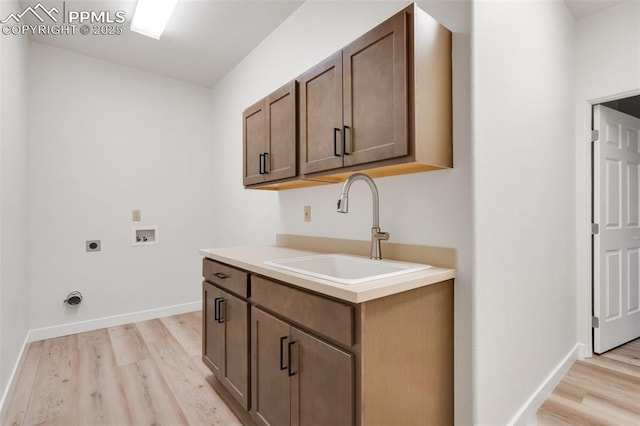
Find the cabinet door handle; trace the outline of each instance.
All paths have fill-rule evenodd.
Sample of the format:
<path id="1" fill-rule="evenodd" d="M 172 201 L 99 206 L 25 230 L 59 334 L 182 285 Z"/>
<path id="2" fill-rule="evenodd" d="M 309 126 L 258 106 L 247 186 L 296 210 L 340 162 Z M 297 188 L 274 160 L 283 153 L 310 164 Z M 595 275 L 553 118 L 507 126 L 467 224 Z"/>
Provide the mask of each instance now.
<path id="1" fill-rule="evenodd" d="M 284 350 L 283 345 L 284 341 L 289 337 L 287 336 L 282 336 L 284 337 L 280 337 L 280 370 L 284 370 L 288 368 L 288 366 L 285 366 L 284 363 Z"/>
<path id="2" fill-rule="evenodd" d="M 226 310 L 226 302 L 224 298 L 219 298 L 218 305 L 218 317 L 217 322 L 220 323 L 220 324 L 225 322 L 225 319 L 223 315 L 223 302 Z"/>
<path id="3" fill-rule="evenodd" d="M 216 322 L 220 322 L 220 317 L 219 306 L 221 298 L 219 297 L 218 297 L 214 299 L 214 319 Z"/>
<path id="4" fill-rule="evenodd" d="M 263 152 L 263 158 L 264 164 L 263 168 L 264 174 L 268 174 L 269 172 L 267 165 L 267 160 L 269 153 L 265 152 L 264 154 Z"/>
<path id="5" fill-rule="evenodd" d="M 228 276 L 222 273 L 218 272 L 217 273 L 213 273 L 213 277 L 214 276 L 220 279 L 227 279 L 228 277 Z"/>
<path id="6" fill-rule="evenodd" d="M 342 141 L 343 143 L 343 154 L 346 155 L 350 155 L 350 153 L 347 149 L 347 145 L 346 138 L 347 129 L 350 129 L 350 127 L 345 125 L 343 127 Z"/>
<path id="7" fill-rule="evenodd" d="M 334 156 L 338 156 L 337 157 L 341 156 L 338 152 L 338 144 L 337 133 L 341 131 L 340 130 L 339 128 L 334 128 L 333 136 L 333 140 Z"/>
<path id="8" fill-rule="evenodd" d="M 287 368 L 288 372 L 288 376 L 291 377 L 295 375 L 297 373 L 292 370 L 292 349 L 293 345 L 297 342 L 293 341 L 288 343 L 288 366 Z"/>
<path id="9" fill-rule="evenodd" d="M 264 154 L 259 154 L 259 174 L 261 175 L 265 174 L 264 169 Z"/>

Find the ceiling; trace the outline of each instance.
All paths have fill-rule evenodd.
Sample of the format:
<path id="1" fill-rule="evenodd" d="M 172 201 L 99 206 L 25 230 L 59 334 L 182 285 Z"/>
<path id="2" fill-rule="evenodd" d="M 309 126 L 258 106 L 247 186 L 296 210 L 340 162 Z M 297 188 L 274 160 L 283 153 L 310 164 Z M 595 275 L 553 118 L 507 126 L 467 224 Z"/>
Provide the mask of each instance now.
<path id="1" fill-rule="evenodd" d="M 306 0 L 179 0 L 174 13 L 160 40 L 155 40 L 130 31 L 129 26 L 137 0 L 19 0 L 22 7 L 34 6 L 38 1 L 48 8 L 55 7 L 66 12 L 73 11 L 124 11 L 126 16 L 122 35 L 31 35 L 31 40 L 149 72 L 211 88 L 295 11 Z M 454 32 L 469 33 L 471 18 L 470 0 L 417 0 L 418 5 Z M 579 20 L 625 1 L 621 0 L 564 0 L 574 19 Z M 33 16 L 26 15 L 26 23 L 39 24 Z"/>
<path id="2" fill-rule="evenodd" d="M 69 11 L 126 11 L 126 21 L 121 35 L 42 35 L 31 36 L 31 40 L 145 71 L 151 72 L 209 88 L 213 86 L 302 4 L 303 0 L 180 0 L 160 40 L 155 40 L 130 31 L 129 26 L 136 4 L 136 0 L 68 0 L 64 1 L 38 0 L 47 8 L 56 7 L 62 16 L 63 5 L 67 16 Z M 20 0 L 22 8 L 35 5 L 37 1 Z M 29 23 L 38 24 L 34 17 L 29 17 Z"/>
<path id="3" fill-rule="evenodd" d="M 580 20 L 606 9 L 624 2 L 626 0 L 564 0 L 567 6 L 575 20 Z"/>

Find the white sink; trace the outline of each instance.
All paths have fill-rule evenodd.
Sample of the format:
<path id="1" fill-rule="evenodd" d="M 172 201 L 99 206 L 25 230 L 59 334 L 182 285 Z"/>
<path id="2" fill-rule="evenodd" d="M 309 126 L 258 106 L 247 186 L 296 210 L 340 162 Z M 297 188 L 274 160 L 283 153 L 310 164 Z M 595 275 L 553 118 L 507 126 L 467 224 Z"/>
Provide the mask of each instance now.
<path id="1" fill-rule="evenodd" d="M 374 260 L 363 257 L 340 254 L 323 254 L 317 255 L 283 259 L 266 261 L 263 263 L 274 267 L 314 277 L 328 280 L 342 284 L 357 284 L 385 278 L 394 277 L 428 269 L 433 266 L 428 265 L 386 260 Z"/>

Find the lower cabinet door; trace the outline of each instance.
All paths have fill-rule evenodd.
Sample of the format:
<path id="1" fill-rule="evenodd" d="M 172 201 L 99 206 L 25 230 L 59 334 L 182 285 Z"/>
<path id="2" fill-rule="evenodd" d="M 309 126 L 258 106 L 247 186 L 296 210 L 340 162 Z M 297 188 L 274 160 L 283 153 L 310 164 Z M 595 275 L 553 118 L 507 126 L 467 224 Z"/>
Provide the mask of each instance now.
<path id="1" fill-rule="evenodd" d="M 354 362 L 353 355 L 343 351 L 312 336 L 294 327 L 291 327 L 291 390 L 291 424 L 304 426 L 327 425 L 338 426 L 354 424 Z"/>
<path id="2" fill-rule="evenodd" d="M 249 304 L 225 291 L 221 291 L 221 300 L 219 304 L 219 323 L 215 324 L 224 326 L 224 362 L 219 378 L 225 386 L 245 409 L 249 409 Z"/>
<path id="3" fill-rule="evenodd" d="M 249 304 L 241 299 L 206 282 L 203 285 L 203 361 L 218 379 L 245 409 L 249 409 Z"/>
<path id="4" fill-rule="evenodd" d="M 222 376 L 224 357 L 224 323 L 220 323 L 216 320 L 219 302 L 221 298 L 222 291 L 216 287 L 204 281 L 203 286 L 203 361 L 218 379 Z"/>
<path id="5" fill-rule="evenodd" d="M 251 415 L 256 422 L 261 425 L 286 426 L 290 425 L 290 387 L 288 350 L 290 341 L 290 325 L 252 306 L 251 314 L 252 364 L 252 381 L 251 385 L 252 393 Z"/>

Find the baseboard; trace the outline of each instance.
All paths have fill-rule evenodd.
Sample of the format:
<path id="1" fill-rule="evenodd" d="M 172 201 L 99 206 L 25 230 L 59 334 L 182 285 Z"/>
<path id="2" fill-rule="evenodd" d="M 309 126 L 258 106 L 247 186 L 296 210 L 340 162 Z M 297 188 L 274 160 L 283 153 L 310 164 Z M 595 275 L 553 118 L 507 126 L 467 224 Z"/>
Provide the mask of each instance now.
<path id="1" fill-rule="evenodd" d="M 27 332 L 26 336 L 16 361 L 9 377 L 7 383 L 0 399 L 0 424 L 4 425 L 5 424 L 4 420 L 7 413 L 8 406 L 7 402 L 14 389 L 17 380 L 17 376 L 21 368 L 25 358 L 30 340 L 30 332 Z"/>
<path id="2" fill-rule="evenodd" d="M 42 328 L 32 329 L 29 334 L 30 338 L 29 342 L 64 336 L 89 331 L 131 323 L 169 316 L 200 310 L 202 307 L 202 301 L 194 302 L 148 310 L 106 317 Z"/>
<path id="3" fill-rule="evenodd" d="M 529 425 L 527 426 L 537 425 L 537 412 L 540 407 L 549 396 L 580 355 L 583 351 L 583 344 L 577 343 L 547 377 L 542 383 L 528 399 L 521 409 L 517 413 L 509 423 L 509 425 Z"/>

